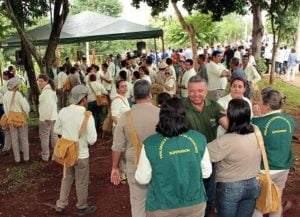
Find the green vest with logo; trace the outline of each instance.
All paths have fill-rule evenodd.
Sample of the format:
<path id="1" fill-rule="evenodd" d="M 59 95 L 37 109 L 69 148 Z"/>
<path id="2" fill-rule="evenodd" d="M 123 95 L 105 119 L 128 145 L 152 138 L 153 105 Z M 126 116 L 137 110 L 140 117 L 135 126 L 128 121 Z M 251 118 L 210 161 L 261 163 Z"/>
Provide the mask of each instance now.
<path id="1" fill-rule="evenodd" d="M 203 184 L 201 166 L 200 166 L 204 153 L 206 145 L 206 138 L 197 131 L 191 130 L 176 137 L 164 137 L 160 134 L 155 134 L 147 138 L 144 142 L 146 155 L 152 167 L 152 179 L 149 185 L 146 202 L 146 210 L 149 211 L 163 210 L 186 207 L 201 203 L 206 201 L 206 196 L 205 189 Z"/>
<path id="2" fill-rule="evenodd" d="M 293 158 L 291 145 L 292 137 L 296 128 L 296 123 L 292 117 L 286 114 L 280 113 L 274 113 L 261 117 L 253 118 L 252 123 L 258 126 L 263 136 L 265 146 L 270 168 L 272 170 L 283 170 L 290 169 L 292 165 Z M 264 168 L 262 164 L 262 170 Z"/>

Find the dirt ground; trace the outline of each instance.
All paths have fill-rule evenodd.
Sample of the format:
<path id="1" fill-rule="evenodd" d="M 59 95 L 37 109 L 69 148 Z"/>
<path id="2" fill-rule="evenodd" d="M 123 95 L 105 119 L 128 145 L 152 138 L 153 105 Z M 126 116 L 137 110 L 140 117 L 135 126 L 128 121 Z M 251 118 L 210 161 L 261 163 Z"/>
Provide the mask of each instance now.
<path id="1" fill-rule="evenodd" d="M 0 217 L 46 217 L 59 216 L 54 212 L 53 208 L 59 195 L 59 191 L 62 174 L 62 167 L 55 162 L 43 163 L 38 160 L 40 151 L 38 133 L 37 129 L 30 129 L 29 134 L 31 161 L 29 164 L 22 164 L 17 166 L 14 164 L 12 155 L 0 157 Z M 130 209 L 128 185 L 113 186 L 110 182 L 111 156 L 111 138 L 98 139 L 97 143 L 90 148 L 90 175 L 89 198 L 89 203 L 98 207 L 97 213 L 89 216 L 108 217 L 130 217 Z M 286 217 L 300 217 L 300 144 L 293 144 L 293 147 L 295 155 L 294 168 L 290 173 L 284 194 L 284 201 L 289 200 L 292 204 L 291 208 L 283 215 Z M 63 216 L 76 216 L 75 208 L 76 196 L 74 185 L 69 198 L 69 205 L 66 210 L 67 214 Z M 300 127 L 300 114 L 294 117 L 298 120 L 298 124 Z M 300 136 L 299 132 L 296 136 Z"/>

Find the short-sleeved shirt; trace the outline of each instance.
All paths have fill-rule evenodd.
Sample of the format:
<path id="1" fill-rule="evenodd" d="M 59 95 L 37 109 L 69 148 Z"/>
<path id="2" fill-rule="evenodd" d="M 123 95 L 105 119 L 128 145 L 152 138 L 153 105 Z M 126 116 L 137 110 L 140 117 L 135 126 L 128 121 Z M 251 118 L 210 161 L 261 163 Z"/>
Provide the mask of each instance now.
<path id="1" fill-rule="evenodd" d="M 207 139 L 208 142 L 210 142 L 216 138 L 217 133 L 217 129 L 219 125 L 218 121 L 225 115 L 222 113 L 223 109 L 217 102 L 207 99 L 205 101 L 205 105 L 202 111 L 197 110 L 192 104 L 189 98 L 187 98 L 184 102 L 186 106 L 187 109 L 186 113 L 187 119 L 191 128 L 192 129 L 197 131 L 205 135 Z"/>

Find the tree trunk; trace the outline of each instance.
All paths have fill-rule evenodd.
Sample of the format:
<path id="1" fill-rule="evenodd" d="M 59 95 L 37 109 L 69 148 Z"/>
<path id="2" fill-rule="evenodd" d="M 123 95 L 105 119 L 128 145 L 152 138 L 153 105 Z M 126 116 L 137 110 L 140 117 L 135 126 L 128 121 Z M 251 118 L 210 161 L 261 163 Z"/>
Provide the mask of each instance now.
<path id="1" fill-rule="evenodd" d="M 300 60 L 300 14 L 299 12 L 298 20 L 298 24 L 296 38 L 296 47 L 295 45 L 297 55 L 297 59 Z"/>
<path id="2" fill-rule="evenodd" d="M 194 67 L 197 68 L 197 60 L 196 62 L 197 56 L 197 49 L 196 34 L 195 30 L 193 26 L 193 25 L 186 23 L 186 22 L 183 17 L 177 6 L 176 1 L 172 1 L 172 4 L 177 16 L 180 23 L 184 30 L 188 33 L 193 55 Z"/>
<path id="3" fill-rule="evenodd" d="M 253 20 L 252 39 L 252 44 L 253 56 L 257 59 L 259 60 L 261 57 L 261 53 L 262 39 L 264 32 L 264 27 L 262 21 L 262 13 L 261 8 L 257 2 L 252 0 L 251 2 L 252 6 L 253 16 Z"/>
<path id="4" fill-rule="evenodd" d="M 50 66 L 52 61 L 55 57 L 55 51 L 59 42 L 59 37 L 64 24 L 66 19 L 69 12 L 69 4 L 68 0 L 56 0 L 54 4 L 54 19 L 48 45 L 45 54 L 44 58 L 46 66 L 46 71 L 48 70 Z"/>

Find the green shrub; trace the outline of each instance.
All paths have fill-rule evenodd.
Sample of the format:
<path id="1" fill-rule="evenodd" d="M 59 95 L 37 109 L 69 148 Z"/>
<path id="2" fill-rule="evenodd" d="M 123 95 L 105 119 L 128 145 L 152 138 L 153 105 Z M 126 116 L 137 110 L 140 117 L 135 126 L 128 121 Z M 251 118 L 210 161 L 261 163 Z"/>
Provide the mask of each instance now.
<path id="1" fill-rule="evenodd" d="M 256 60 L 256 68 L 259 73 L 263 73 L 267 71 L 267 67 L 264 59 L 259 59 L 261 60 Z"/>

